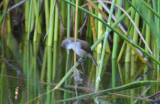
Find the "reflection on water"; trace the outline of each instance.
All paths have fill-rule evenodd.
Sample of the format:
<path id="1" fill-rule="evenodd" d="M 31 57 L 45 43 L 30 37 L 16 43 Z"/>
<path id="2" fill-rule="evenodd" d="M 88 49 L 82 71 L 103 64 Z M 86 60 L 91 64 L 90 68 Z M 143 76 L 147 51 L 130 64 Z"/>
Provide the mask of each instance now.
<path id="1" fill-rule="evenodd" d="M 6 41 L 6 58 L 1 58 L 0 65 L 1 69 L 0 76 L 0 92 L 1 99 L 0 104 L 8 104 L 6 103 L 14 104 L 23 103 L 21 104 L 27 103 L 35 103 L 48 104 L 48 102 L 52 104 L 59 100 L 75 97 L 75 82 L 70 74 L 65 83 L 64 82 L 60 89 L 50 92 L 50 90 L 55 87 L 64 76 L 65 74 L 66 65 L 67 61 L 66 60 L 67 52 L 63 50 L 61 49 L 60 42 L 55 41 L 53 47 L 46 47 L 41 44 L 42 40 L 37 41 L 32 43 L 29 41 L 23 41 L 22 43 L 18 43 L 12 34 L 7 34 Z M 150 70 L 143 72 L 145 68 L 149 68 L 146 65 L 132 61 L 131 63 L 117 63 L 115 59 L 115 61 L 111 61 L 110 53 L 105 55 L 103 69 L 100 85 L 100 90 L 107 89 L 132 82 L 136 80 L 141 80 L 148 75 L 151 75 L 152 70 Z M 82 66 L 80 64 L 77 68 L 81 73 L 81 77 L 83 80 L 83 84 L 77 86 L 78 95 L 83 95 L 89 93 L 94 92 L 96 77 L 95 79 L 96 68 L 94 64 L 91 59 L 87 58 L 87 59 Z M 121 103 L 126 102 L 126 103 L 131 99 L 124 96 L 123 97 L 116 95 L 116 91 L 114 94 L 108 93 L 105 95 L 99 96 L 98 99 L 101 103 L 113 102 L 117 102 Z M 94 96 L 93 98 L 77 99 L 73 101 L 67 101 L 66 104 L 71 104 L 69 103 L 78 104 L 84 104 L 91 103 L 95 102 Z M 130 91 L 125 91 L 119 93 L 125 95 L 136 96 L 141 91 L 137 92 L 134 90 Z M 68 70 L 73 64 L 73 52 L 71 51 L 69 55 L 69 61 Z M 116 73 L 112 73 L 112 71 L 116 71 Z M 29 44 L 29 47 L 26 45 Z M 61 52 L 63 51 L 63 55 Z M 45 93 L 49 92 L 51 93 Z"/>

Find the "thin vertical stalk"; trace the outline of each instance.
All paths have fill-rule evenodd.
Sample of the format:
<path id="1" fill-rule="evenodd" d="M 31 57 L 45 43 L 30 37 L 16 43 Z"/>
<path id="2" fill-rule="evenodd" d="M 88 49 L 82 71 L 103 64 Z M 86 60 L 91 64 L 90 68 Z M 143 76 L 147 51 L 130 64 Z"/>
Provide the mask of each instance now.
<path id="1" fill-rule="evenodd" d="M 126 48 L 126 44 L 127 43 L 123 42 L 120 52 L 117 59 L 118 63 L 120 61 Z"/>
<path id="2" fill-rule="evenodd" d="M 29 12 L 29 1 L 31 0 L 27 0 L 25 4 L 25 19 L 26 17 L 25 22 L 25 31 L 28 32 L 28 24 Z"/>
<path id="3" fill-rule="evenodd" d="M 133 55 L 135 54 L 131 55 L 131 66 L 130 71 L 131 69 L 130 74 L 130 76 L 134 76 L 134 75 L 136 71 L 135 72 L 136 67 L 135 60 L 135 55 Z M 135 89 L 131 89 L 133 90 L 130 90 L 130 95 L 132 96 L 136 94 Z M 134 100 L 132 97 L 130 100 L 130 104 L 132 104 L 132 103 Z M 135 79 L 136 78 L 132 79 L 134 82 Z"/>
<path id="4" fill-rule="evenodd" d="M 149 47 L 150 45 L 150 32 L 151 34 L 149 26 L 146 24 L 146 34 L 145 38 L 146 42 L 148 45 Z M 147 51 L 148 51 L 146 46 L 145 49 Z"/>
<path id="5" fill-rule="evenodd" d="M 51 80 L 52 72 L 52 49 L 49 45 L 47 48 L 47 53 L 48 51 L 47 56 L 48 54 L 47 59 L 47 83 L 51 83 L 52 79 Z M 51 101 L 51 94 L 49 93 L 47 95 L 47 102 L 46 100 L 47 104 L 49 104 Z M 47 85 L 47 92 L 49 92 L 50 91 L 51 87 L 50 85 Z M 49 39 L 48 38 L 48 40 L 49 40 Z"/>
<path id="6" fill-rule="evenodd" d="M 36 0 L 33 0 L 33 8 L 34 12 L 32 15 L 32 20 L 34 16 L 34 13 L 37 14 L 35 15 L 36 17 L 35 27 L 33 41 L 33 47 L 32 45 L 33 49 L 32 47 L 33 51 L 32 49 L 33 54 L 33 58 L 32 56 L 31 58 L 32 61 L 33 59 L 33 73 L 31 73 L 31 76 L 33 76 L 33 80 L 34 84 L 33 91 L 30 91 L 34 93 L 33 96 L 34 97 L 38 96 L 37 95 L 37 64 L 36 55 L 37 57 L 36 52 L 36 50 L 37 46 L 36 48 L 37 42 L 36 44 L 37 34 L 37 30 L 38 20 L 37 22 L 38 16 L 37 16 L 39 13 L 36 12 L 40 10 L 35 10 L 37 9 Z M 34 103 L 36 104 L 37 102 L 37 100 L 35 100 Z M 32 53 L 31 55 L 30 53 L 31 57 L 32 55 Z M 32 66 L 31 64 L 30 66 Z"/>
<path id="7" fill-rule="evenodd" d="M 50 82 L 51 80 L 50 81 L 48 77 L 50 76 L 51 72 L 50 74 L 51 67 L 50 66 L 48 66 L 52 64 L 48 62 L 50 62 L 49 56 L 50 57 L 49 55 L 50 51 L 48 47 L 49 46 L 45 47 L 45 49 L 43 59 L 42 69 L 41 76 L 41 80 L 43 83 L 44 79 L 44 77 L 45 73 L 44 75 L 45 71 L 47 65 L 47 74 L 49 73 L 49 76 L 47 75 L 47 82 Z M 44 0 L 44 5 L 45 13 L 45 17 L 46 31 L 47 32 L 49 28 L 49 19 L 51 23 L 51 18 L 50 20 L 51 15 L 49 18 L 49 14 L 51 9 L 49 11 L 49 5 L 48 1 L 49 2 L 49 0 Z M 53 1 L 54 0 L 50 1 L 52 4 L 52 5 L 50 5 L 52 8 L 53 6 L 53 2 Z M 50 89 L 49 85 L 48 87 L 47 85 L 47 91 L 51 90 Z M 49 97 L 51 96 L 47 94 L 47 99 L 51 98 Z M 47 38 L 46 44 L 48 44 L 48 40 L 50 39 Z"/>
<path id="8" fill-rule="evenodd" d="M 32 11 L 33 13 L 32 8 L 32 0 L 30 0 L 29 8 L 30 6 L 29 10 L 29 14 L 28 25 L 28 29 L 27 33 L 28 31 L 27 35 L 27 39 L 29 42 L 30 38 L 30 33 L 31 27 L 31 23 Z"/>
<path id="9" fill-rule="evenodd" d="M 67 37 L 70 37 L 70 4 L 67 4 L 67 14 L 68 12 L 67 17 Z M 68 0 L 69 2 L 71 1 L 69 0 Z"/>
<path id="10" fill-rule="evenodd" d="M 77 0 L 76 1 L 76 3 L 75 8 L 76 6 L 75 15 L 75 21 L 74 34 L 74 44 L 75 42 L 74 47 L 74 65 L 76 65 L 76 43 L 78 31 L 78 5 L 79 1 Z M 78 81 L 74 78 L 75 86 L 75 91 L 77 97 L 78 95 L 77 90 L 77 86 L 76 88 L 77 84 L 76 82 Z M 73 71 L 74 75 L 77 75 L 77 72 L 79 72 L 77 68 L 75 66 L 74 69 L 74 73 Z"/>
<path id="11" fill-rule="evenodd" d="M 30 3 L 29 8 L 30 6 L 29 11 L 29 15 L 28 26 L 27 39 L 27 100 L 28 102 L 30 98 L 29 87 L 30 83 L 29 85 L 30 81 L 29 78 L 30 80 L 30 43 L 29 45 L 30 41 L 29 43 L 30 35 L 31 22 L 32 12 L 32 0 L 30 0 Z"/>
<path id="12" fill-rule="evenodd" d="M 114 38 L 113 42 L 114 40 L 113 47 L 112 59 L 113 61 L 111 62 L 114 62 L 115 58 L 116 60 L 117 55 L 118 43 L 119 37 L 115 32 L 114 34 Z M 116 70 L 117 70 L 115 65 L 113 63 L 112 65 L 112 87 L 116 87 L 116 73 L 117 75 Z M 117 18 L 119 18 L 121 14 L 121 12 L 119 8 L 118 11 Z M 122 0 L 119 0 L 119 6 L 122 6 Z"/>
<path id="13" fill-rule="evenodd" d="M 130 73 L 132 77 L 134 75 L 135 71 L 135 65 L 136 67 L 135 62 L 135 57 L 136 55 L 134 51 L 132 49 L 131 63 L 131 73 Z M 134 27 L 133 41 L 137 44 L 138 42 L 138 33 Z M 135 23 L 138 28 L 139 26 L 139 15 L 140 14 L 136 13 L 135 18 Z M 134 95 L 135 94 L 135 90 L 131 90 L 131 95 Z M 133 102 L 133 99 L 131 99 L 131 102 Z"/>
<path id="14" fill-rule="evenodd" d="M 47 60 L 47 47 L 45 47 L 44 51 L 43 60 L 41 72 L 41 76 L 40 79 L 41 77 L 41 82 L 44 82 L 44 78 L 46 66 Z"/>
<path id="15" fill-rule="evenodd" d="M 131 61 L 133 63 L 131 59 L 132 59 L 131 53 L 132 51 L 129 45 L 127 45 L 126 53 L 125 58 L 125 67 L 126 65 L 125 72 L 125 84 L 127 81 L 129 77 L 130 79 L 131 73 L 130 75 L 131 71 L 129 69 L 131 65 L 130 64 Z M 129 34 L 132 38 L 133 34 L 132 36 L 134 29 L 134 28 L 130 22 L 129 27 L 130 27 L 128 31 L 129 31 Z M 135 12 L 135 11 L 132 7 L 131 12 L 131 17 L 134 18 Z M 129 99 L 126 101 L 129 103 L 132 101 Z M 132 1 L 132 4 L 135 5 L 135 1 Z M 126 93 L 132 93 L 130 91 L 126 91 Z"/>
<path id="16" fill-rule="evenodd" d="M 137 44 L 138 42 L 138 33 L 134 27 L 133 41 Z M 139 26 L 139 15 L 140 14 L 136 13 L 135 18 L 135 23 L 138 28 Z M 132 54 L 135 55 L 135 53 L 132 49 Z"/>
<path id="17" fill-rule="evenodd" d="M 37 43 L 35 40 L 33 43 L 33 48 L 34 46 L 33 50 L 34 48 L 33 55 L 33 59 L 32 57 L 33 61 L 33 75 L 34 81 L 33 79 L 34 83 L 34 97 L 38 96 L 37 95 L 37 60 L 35 59 L 37 59 L 36 55 L 37 57 L 36 53 Z M 36 99 L 35 101 L 35 104 L 37 103 Z M 31 72 L 31 74 L 32 74 L 32 73 Z"/>
<path id="18" fill-rule="evenodd" d="M 119 37 L 115 32 L 114 37 L 114 39 L 113 42 L 114 40 L 113 47 L 112 59 L 116 59 L 117 55 L 118 43 Z M 121 14 L 121 10 L 119 9 L 118 8 L 117 18 L 119 18 Z M 119 5 L 121 8 L 122 4 L 122 0 L 119 0 Z"/>
<path id="19" fill-rule="evenodd" d="M 47 62 L 50 61 L 49 58 L 48 52 L 49 54 L 48 50 L 49 51 L 48 47 L 45 47 L 45 49 L 43 59 L 42 69 L 41 78 L 42 83 L 44 80 L 44 74 L 46 67 L 46 65 L 50 64 Z M 51 9 L 49 10 L 49 2 L 48 4 L 49 0 L 44 0 L 44 7 L 45 13 L 45 17 L 46 31 L 47 32 L 49 28 L 49 20 L 52 20 L 49 18 L 49 14 Z M 49 73 L 50 68 L 47 66 L 47 73 Z M 46 45 L 48 43 L 48 39 L 47 38 Z M 50 5 L 51 6 L 53 7 L 53 5 Z M 47 80 L 49 80 L 48 77 Z M 52 2 L 53 4 L 53 1 Z"/>
<path id="20" fill-rule="evenodd" d="M 94 20 L 95 19 L 91 16 L 88 17 L 90 17 L 90 21 L 92 29 L 93 37 L 94 42 L 97 40 L 96 31 Z M 92 8 L 89 2 L 88 4 L 88 8 L 91 13 L 93 13 Z M 90 26 L 89 25 L 89 27 L 90 27 Z M 89 32 L 89 29 L 88 30 Z M 90 32 L 91 32 L 91 31 L 90 30 Z"/>
<path id="21" fill-rule="evenodd" d="M 150 32 L 151 34 L 149 26 L 146 24 L 146 34 L 145 38 L 146 42 L 148 45 L 149 46 L 150 46 L 150 42 L 151 40 L 150 35 L 151 37 Z M 147 65 L 144 69 L 144 73 L 145 73 L 149 70 L 150 70 L 148 66 Z M 148 76 L 147 76 L 143 79 L 146 80 L 150 77 Z M 143 87 L 144 91 L 147 87 L 145 86 Z M 145 50 L 148 51 L 147 47 L 145 47 Z M 150 13 L 151 12 L 148 12 L 148 16 Z M 144 101 L 143 104 L 145 104 Z M 146 94 L 146 96 L 147 96 L 147 95 Z"/>
<path id="22" fill-rule="evenodd" d="M 96 79 L 95 88 L 95 92 L 98 91 L 99 87 L 100 80 L 101 74 L 101 70 L 98 66 L 96 72 Z M 97 60 L 98 64 L 97 62 L 98 65 L 100 61 L 101 50 L 102 46 L 101 42 L 97 47 Z M 101 37 L 102 33 L 102 23 L 98 21 L 98 28 L 97 26 L 98 30 L 97 28 L 98 32 L 97 30 L 98 34 L 98 39 Z M 101 11 L 102 9 L 102 5 L 100 4 L 98 4 L 98 7 Z M 101 20 L 102 19 L 102 15 L 99 13 L 98 12 L 98 16 Z"/>
<path id="23" fill-rule="evenodd" d="M 153 9 L 158 13 L 160 12 L 159 8 L 160 9 L 160 0 L 157 1 L 158 3 L 156 3 L 156 1 L 155 0 L 152 0 L 152 3 L 153 3 Z M 159 53 L 160 52 L 159 49 L 160 49 L 160 41 L 159 38 L 156 39 L 156 44 L 157 44 L 157 47 L 156 48 L 157 48 L 157 52 L 155 52 L 156 53 L 157 61 L 159 61 Z M 157 33 L 159 35 L 159 18 L 156 15 L 154 15 L 154 18 L 155 18 L 155 23 L 156 23 L 156 30 L 157 30 Z M 157 80 L 159 80 L 160 74 L 159 74 L 159 65 L 157 64 Z M 156 4 L 157 4 L 157 7 Z M 157 88 L 158 88 L 158 87 Z M 158 89 L 157 90 L 158 90 Z"/>
<path id="24" fill-rule="evenodd" d="M 131 49 L 129 45 L 127 45 L 125 58 L 125 62 L 130 62 L 131 60 Z M 129 30 L 128 28 L 129 34 L 132 38 L 133 34 L 132 36 L 133 32 L 133 28 L 134 29 L 131 23 L 129 25 Z M 131 17 L 134 18 L 135 11 L 133 7 L 131 10 Z M 132 1 L 132 4 L 135 5 L 135 1 Z"/>
<path id="25" fill-rule="evenodd" d="M 75 44 L 76 42 L 78 30 L 78 24 L 77 26 L 78 22 L 78 0 L 76 0 L 76 5 L 75 18 L 75 27 L 74 40 Z M 76 62 L 76 43 L 75 45 L 74 58 L 74 65 Z"/>
<path id="26" fill-rule="evenodd" d="M 46 52 L 48 52 L 47 56 L 48 54 L 47 59 L 47 83 L 51 83 L 52 79 L 51 75 L 52 77 L 52 48 L 51 50 L 52 46 L 53 41 L 52 43 L 53 39 L 53 28 L 54 24 L 53 23 L 54 19 L 52 19 L 52 14 L 54 6 L 54 1 L 56 0 L 51 0 L 50 3 L 50 21 L 51 25 L 50 25 L 48 37 L 47 41 L 47 45 L 48 51 Z M 46 102 L 47 104 L 52 102 L 51 95 L 52 94 L 48 93 L 47 96 L 47 101 Z M 47 92 L 51 91 L 50 90 L 51 86 L 49 85 L 47 85 Z"/>
<path id="27" fill-rule="evenodd" d="M 52 77 L 53 78 L 55 78 L 56 69 L 57 63 L 57 59 L 56 61 L 57 55 L 57 48 L 58 34 L 58 10 L 56 5 L 55 8 L 55 20 L 54 33 L 54 45 L 53 43 L 54 47 L 53 58 L 53 71 L 52 74 L 53 72 Z M 55 79 L 53 79 L 53 80 L 54 80 Z"/>
<path id="28" fill-rule="evenodd" d="M 126 10 L 130 8 L 130 6 L 128 2 L 126 0 L 125 3 L 125 8 L 124 6 L 125 10 Z M 126 25 L 129 26 L 130 20 L 127 18 L 124 19 Z"/>
<path id="29" fill-rule="evenodd" d="M 151 36 L 151 33 L 150 28 L 148 24 L 144 24 L 146 25 L 143 24 L 143 28 L 146 26 L 146 31 L 145 29 L 146 32 L 145 40 L 148 46 L 150 46 L 151 37 L 150 39 Z M 146 73 L 149 69 L 150 70 L 148 66 L 147 65 L 144 69 L 144 72 L 142 73 Z M 149 77 L 149 76 L 147 76 L 143 78 L 145 79 L 143 80 L 147 80 Z M 144 85 L 143 90 L 146 90 L 148 88 L 145 86 Z M 148 16 L 152 15 L 151 14 L 150 10 L 148 13 Z M 146 46 L 145 45 L 145 49 L 148 53 L 148 50 Z M 148 0 L 148 5 L 150 2 L 150 0 Z M 145 102 L 142 103 L 145 104 Z M 147 96 L 146 93 L 145 95 Z M 147 59 L 148 59 L 148 58 L 147 57 Z M 144 30 L 144 29 L 143 29 L 143 30 Z"/>
<path id="30" fill-rule="evenodd" d="M 67 37 L 70 37 L 70 6 L 71 5 L 67 4 Z M 69 68 L 69 56 L 70 52 L 71 51 L 67 50 L 67 56 L 66 60 L 65 73 L 67 73 Z M 64 99 L 68 98 L 67 97 L 67 92 L 64 92 Z M 66 86 L 68 84 L 68 80 L 66 80 L 65 83 Z M 64 104 L 67 104 L 67 102 L 64 102 Z M 69 1 L 71 0 L 67 0 Z"/>
<path id="31" fill-rule="evenodd" d="M 45 7 L 44 5 L 45 9 L 45 19 L 46 29 L 46 33 L 48 31 L 49 27 L 49 5 L 48 7 L 49 3 L 48 5 L 48 0 L 44 0 L 44 3 Z"/>
<path id="32" fill-rule="evenodd" d="M 129 45 L 127 45 L 127 47 L 125 51 L 126 51 L 125 60 L 125 62 L 130 62 L 131 60 L 131 49 Z M 133 29 L 133 27 L 130 28 L 132 29 L 128 29 L 128 31 L 131 37 L 132 37 Z M 131 27 L 131 24 L 130 25 Z M 126 44 L 126 43 L 125 42 L 125 44 Z"/>
<path id="33" fill-rule="evenodd" d="M 119 75 L 120 75 L 120 82 L 122 86 L 124 83 L 124 78 L 125 72 L 124 74 L 125 70 L 122 70 L 122 67 L 120 63 L 118 62 L 117 61 Z"/>
<path id="34" fill-rule="evenodd" d="M 36 10 L 35 11 L 36 15 L 35 28 L 33 41 L 37 41 L 37 34 L 38 30 L 39 18 L 39 14 L 40 4 L 40 0 L 38 0 L 38 3 L 36 5 L 36 1 L 34 4 L 36 8 L 35 7 Z"/>
<path id="35" fill-rule="evenodd" d="M 160 7 L 160 0 L 158 0 L 157 6 L 156 7 L 156 2 L 157 1 L 153 0 L 153 6 L 154 10 L 158 13 L 160 13 L 160 9 L 159 11 Z M 160 40 L 158 37 L 157 40 L 157 59 L 159 62 L 159 55 L 160 49 L 159 51 L 160 47 Z M 155 21 L 157 29 L 156 28 L 157 31 L 158 36 L 159 34 L 159 19 L 155 14 Z M 157 63 L 157 80 L 160 80 L 159 77 L 160 77 L 159 70 L 159 66 Z M 156 10 L 156 8 L 157 8 L 157 9 Z"/>
<path id="36" fill-rule="evenodd" d="M 37 51 L 38 47 L 37 49 L 38 45 L 37 34 L 38 30 L 39 18 L 39 12 L 40 4 L 40 0 L 38 0 L 38 1 L 37 5 L 35 0 L 33 2 L 35 8 L 34 8 L 36 16 L 35 27 L 34 35 L 33 40 L 33 68 L 34 72 L 33 70 L 34 74 L 33 77 L 34 75 L 34 97 L 38 96 L 37 95 L 37 56 L 36 58 L 37 54 Z M 37 103 L 37 101 L 34 102 Z"/>
<path id="37" fill-rule="evenodd" d="M 53 42 L 53 27 L 54 27 L 54 18 L 52 19 L 52 12 L 53 12 L 53 8 L 54 8 L 54 2 L 55 0 L 51 0 L 50 2 L 52 3 L 50 3 L 51 5 L 50 5 L 50 23 L 52 24 L 50 25 L 49 34 L 48 34 L 48 43 L 47 43 L 47 46 L 49 46 L 49 47 L 52 46 L 52 42 Z M 54 17 L 54 16 L 53 17 Z"/>
<path id="38" fill-rule="evenodd" d="M 158 49 L 158 38 L 157 38 L 153 39 L 153 40 L 152 44 L 154 52 L 154 57 L 157 57 L 157 61 L 160 61 L 158 59 L 160 58 L 156 55 L 160 54 L 156 52 L 160 51 Z M 159 72 L 158 69 L 159 71 L 158 66 L 159 65 L 154 65 L 154 67 L 156 70 L 154 73 L 154 74 L 157 78 L 158 81 L 158 76 Z M 156 12 L 157 8 L 156 4 L 159 4 L 155 2 L 160 0 L 152 0 L 153 8 Z M 153 85 L 154 93 L 158 91 L 155 91 L 159 88 L 156 86 L 160 86 L 157 84 L 158 85 L 154 86 Z M 157 18 L 157 17 L 158 16 L 154 15 L 154 18 L 156 26 L 157 26 L 157 22 L 158 24 L 157 20 L 158 22 Z M 157 33 L 156 33 L 157 35 L 159 34 Z M 157 29 L 158 29 L 158 28 L 157 27 Z M 158 73 L 157 74 L 157 72 L 158 72 Z M 156 89 L 156 87 L 157 87 L 157 88 Z"/>
<path id="39" fill-rule="evenodd" d="M 74 38 L 74 44 L 75 42 L 74 47 L 74 51 L 75 49 L 74 54 L 74 66 L 76 63 L 76 42 L 78 31 L 78 6 L 79 0 L 76 0 L 76 4 L 75 17 L 75 25 Z M 76 80 L 74 77 L 75 85 L 75 90 L 76 96 L 78 96 L 77 89 L 76 85 L 77 86 Z M 78 70 L 75 66 L 74 70 L 74 74 L 75 76 L 78 72 Z"/>
<path id="40" fill-rule="evenodd" d="M 54 40 L 53 47 L 54 47 L 53 54 L 53 64 L 52 68 L 53 66 L 52 70 L 53 68 L 52 75 L 52 79 L 55 80 L 57 79 L 54 79 L 56 74 L 57 58 L 57 40 Z M 55 9 L 55 12 L 57 11 L 57 13 L 55 13 L 55 18 L 56 21 L 55 22 L 55 27 L 54 31 L 55 29 L 54 33 L 54 37 L 56 37 L 58 36 L 58 32 L 57 34 L 58 30 L 58 26 L 57 28 L 58 25 L 58 20 L 57 19 L 58 19 L 58 11 Z M 52 95 L 52 99 L 54 103 L 55 98 L 55 94 L 53 91 Z M 56 25 L 57 25 L 57 26 L 56 27 Z M 56 38 L 54 38 L 54 39 L 55 39 Z"/>

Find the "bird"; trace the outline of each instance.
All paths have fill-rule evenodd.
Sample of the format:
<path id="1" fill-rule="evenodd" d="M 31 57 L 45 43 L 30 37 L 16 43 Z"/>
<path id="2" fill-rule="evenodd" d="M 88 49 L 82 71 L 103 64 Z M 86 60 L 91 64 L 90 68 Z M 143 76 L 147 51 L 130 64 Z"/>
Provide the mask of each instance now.
<path id="1" fill-rule="evenodd" d="M 76 54 L 80 57 L 83 58 L 86 56 L 90 57 L 97 67 L 97 65 L 98 65 L 96 61 L 93 56 L 93 53 L 89 44 L 87 44 L 89 43 L 83 40 L 77 39 L 76 40 L 76 49 L 75 48 L 75 43 L 74 38 L 70 37 L 71 38 L 67 38 L 62 41 L 61 46 L 61 47 L 66 49 L 75 51 L 76 50 Z"/>

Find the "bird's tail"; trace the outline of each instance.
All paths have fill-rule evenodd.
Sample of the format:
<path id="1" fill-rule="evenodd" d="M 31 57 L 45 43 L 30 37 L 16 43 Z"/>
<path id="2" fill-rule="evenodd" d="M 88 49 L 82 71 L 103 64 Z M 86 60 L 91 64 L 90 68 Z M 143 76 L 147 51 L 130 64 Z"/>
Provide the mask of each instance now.
<path id="1" fill-rule="evenodd" d="M 92 54 L 87 55 L 90 57 L 97 67 L 97 65 L 98 65 L 96 61 L 92 55 Z"/>

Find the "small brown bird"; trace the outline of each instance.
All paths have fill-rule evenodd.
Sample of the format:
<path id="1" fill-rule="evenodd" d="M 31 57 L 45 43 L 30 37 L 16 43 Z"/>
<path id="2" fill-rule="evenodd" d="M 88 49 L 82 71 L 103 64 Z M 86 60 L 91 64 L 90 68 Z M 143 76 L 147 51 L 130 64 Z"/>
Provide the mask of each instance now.
<path id="1" fill-rule="evenodd" d="M 91 58 L 95 64 L 96 66 L 97 64 L 97 63 L 93 56 L 93 52 L 91 51 L 91 47 L 90 46 L 87 42 L 83 40 L 77 39 L 76 42 L 76 54 L 81 57 L 83 58 L 83 57 L 87 56 Z M 75 45 L 74 38 L 67 38 L 63 40 L 61 44 L 61 45 L 63 48 L 71 50 L 71 48 L 74 52 L 75 50 Z"/>

